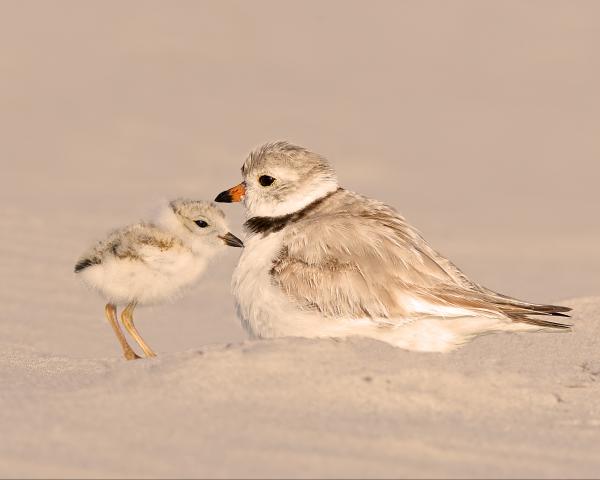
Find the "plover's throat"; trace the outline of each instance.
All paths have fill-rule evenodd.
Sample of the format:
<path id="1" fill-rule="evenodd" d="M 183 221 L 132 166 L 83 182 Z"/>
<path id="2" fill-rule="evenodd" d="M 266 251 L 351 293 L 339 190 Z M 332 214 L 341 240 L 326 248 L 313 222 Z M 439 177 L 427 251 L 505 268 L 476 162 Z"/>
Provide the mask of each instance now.
<path id="1" fill-rule="evenodd" d="M 339 188 L 315 200 L 303 208 L 295 212 L 285 215 L 272 217 L 260 216 L 256 216 L 249 219 L 244 223 L 244 226 L 247 231 L 251 233 L 261 233 L 265 236 L 271 233 L 277 232 L 283 229 L 284 227 L 301 219 L 314 210 L 326 200 L 343 189 L 340 186 Z"/>

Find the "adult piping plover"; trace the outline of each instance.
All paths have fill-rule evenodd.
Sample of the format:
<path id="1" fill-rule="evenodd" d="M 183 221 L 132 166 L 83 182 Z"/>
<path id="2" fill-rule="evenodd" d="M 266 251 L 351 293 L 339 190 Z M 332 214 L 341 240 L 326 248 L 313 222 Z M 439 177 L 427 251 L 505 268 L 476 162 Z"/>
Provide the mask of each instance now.
<path id="1" fill-rule="evenodd" d="M 152 304 L 177 296 L 183 289 L 196 281 L 203 272 L 209 259 L 226 245 L 234 247 L 243 247 L 242 241 L 229 232 L 223 212 L 213 204 L 208 202 L 179 199 L 171 202 L 163 208 L 154 223 L 137 223 L 112 232 L 107 238 L 96 245 L 79 259 L 74 270 L 84 282 L 100 292 L 107 300 L 105 314 L 119 341 L 126 359 L 130 360 L 140 358 L 129 345 L 117 322 L 117 305 L 126 305 L 121 316 L 122 323 L 148 357 L 156 355 L 140 336 L 133 322 L 133 312 L 137 304 Z"/>
<path id="2" fill-rule="evenodd" d="M 472 281 L 455 265 L 430 247 L 417 230 L 391 207 L 339 187 L 335 172 L 323 156 L 284 142 L 265 144 L 249 155 L 242 168 L 243 183 L 216 196 L 218 202 L 244 201 L 248 219 L 244 225 L 248 233 L 245 247 L 233 276 L 232 285 L 240 318 L 251 334 L 258 337 L 296 336 L 313 337 L 330 337 L 360 335 L 375 338 L 406 349 L 425 351 L 449 351 L 480 334 L 497 331 L 524 331 L 545 328 L 564 329 L 569 327 L 537 316 L 567 316 L 568 307 L 528 303 L 496 293 Z"/>

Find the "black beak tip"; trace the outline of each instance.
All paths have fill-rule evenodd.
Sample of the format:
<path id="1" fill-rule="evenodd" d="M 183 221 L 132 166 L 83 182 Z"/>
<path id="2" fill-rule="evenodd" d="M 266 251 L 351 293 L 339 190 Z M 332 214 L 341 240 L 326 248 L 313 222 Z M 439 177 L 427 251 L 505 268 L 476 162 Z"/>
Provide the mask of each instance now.
<path id="1" fill-rule="evenodd" d="M 243 242 L 239 238 L 234 235 L 230 233 L 228 233 L 221 237 L 226 245 L 232 247 L 243 248 L 244 246 Z"/>
<path id="2" fill-rule="evenodd" d="M 228 203 L 232 203 L 232 199 L 231 195 L 228 191 L 224 191 L 217 195 L 217 196 L 214 201 L 217 202 Z"/>

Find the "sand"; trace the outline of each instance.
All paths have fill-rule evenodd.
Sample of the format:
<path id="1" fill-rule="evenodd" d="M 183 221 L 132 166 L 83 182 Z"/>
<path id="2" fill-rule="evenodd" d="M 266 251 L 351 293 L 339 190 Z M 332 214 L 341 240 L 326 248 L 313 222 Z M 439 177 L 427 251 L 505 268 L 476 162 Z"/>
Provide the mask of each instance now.
<path id="1" fill-rule="evenodd" d="M 577 309 L 573 334 L 504 335 L 484 337 L 454 354 L 415 354 L 367 339 L 329 340 L 283 339 L 210 346 L 161 356 L 155 360 L 124 363 L 118 359 L 77 359 L 3 345 L 2 377 L 2 474 L 7 476 L 130 477 L 430 477 L 434 476 L 487 477 L 596 477 L 600 471 L 600 358 L 600 325 L 598 321 L 600 298 L 568 302 Z"/>
<path id="2" fill-rule="evenodd" d="M 597 60 L 599 5 L 595 2 L 379 2 L 373 5 L 347 2 L 52 2 L 4 1 L 0 7 L 0 305 L 0 477 L 459 477 L 600 477 L 600 252 L 598 137 L 600 65 Z M 138 310 L 137 325 L 159 357 L 151 361 L 125 362 L 102 314 L 102 300 L 79 283 L 71 271 L 79 254 L 110 229 L 145 217 L 162 199 L 181 196 L 209 199 L 240 180 L 239 168 L 249 150 L 263 141 L 287 138 L 329 156 L 344 186 L 388 202 L 406 215 L 433 245 L 485 286 L 532 301 L 561 303 L 574 307 L 573 332 L 486 336 L 451 354 L 416 354 L 365 339 L 249 341 L 236 318 L 228 284 L 239 253 L 232 249 L 212 264 L 210 274 L 179 303 Z M 242 212 L 238 205 L 224 206 L 235 234 L 241 234 Z"/>

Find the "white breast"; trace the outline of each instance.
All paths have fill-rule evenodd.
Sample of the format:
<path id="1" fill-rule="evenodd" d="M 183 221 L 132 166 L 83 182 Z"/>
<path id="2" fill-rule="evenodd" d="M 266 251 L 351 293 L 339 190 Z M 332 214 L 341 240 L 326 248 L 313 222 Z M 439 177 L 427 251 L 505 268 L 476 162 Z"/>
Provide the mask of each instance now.
<path id="1" fill-rule="evenodd" d="M 282 232 L 276 232 L 264 237 L 260 234 L 249 237 L 245 241 L 245 247 L 232 279 L 232 288 L 236 301 L 237 311 L 243 326 L 252 336 L 265 338 L 283 336 L 295 336 L 299 335 L 314 336 L 315 325 L 309 326 L 313 317 L 312 313 L 299 311 L 280 288 L 273 284 L 270 272 L 274 258 L 278 255 L 282 244 Z M 312 329 L 313 335 L 308 334 Z"/>

